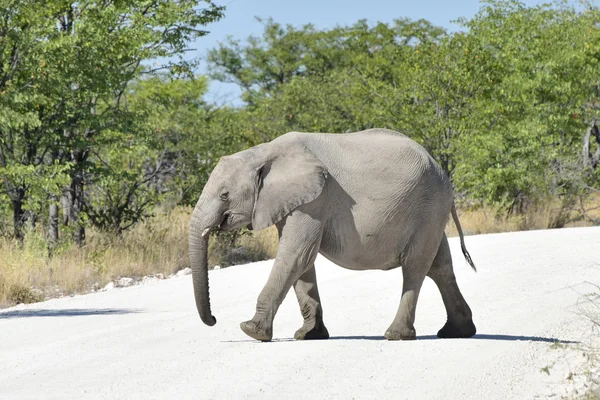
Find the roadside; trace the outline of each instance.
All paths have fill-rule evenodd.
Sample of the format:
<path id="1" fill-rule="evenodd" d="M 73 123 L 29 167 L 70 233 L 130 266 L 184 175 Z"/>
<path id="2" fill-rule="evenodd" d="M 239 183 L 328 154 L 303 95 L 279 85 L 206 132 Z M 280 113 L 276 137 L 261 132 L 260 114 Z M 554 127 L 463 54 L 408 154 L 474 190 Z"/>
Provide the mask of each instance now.
<path id="1" fill-rule="evenodd" d="M 445 320 L 444 308 L 435 285 L 427 279 L 418 302 L 416 327 L 419 340 L 411 342 L 386 342 L 382 336 L 397 309 L 401 284 L 401 270 L 356 272 L 342 269 L 319 257 L 317 271 L 325 318 L 332 339 L 318 342 L 297 342 L 290 339 L 302 321 L 295 296 L 289 294 L 276 315 L 274 342 L 265 344 L 250 340 L 240 331 L 238 323 L 252 316 L 257 296 L 269 274 L 272 263 L 267 261 L 210 272 L 212 309 L 219 322 L 213 328 L 202 325 L 195 310 L 190 276 L 149 280 L 139 285 L 0 310 L 0 342 L 3 346 L 0 379 L 4 399 L 43 398 L 233 398 L 318 398 L 497 399 L 559 398 L 571 394 L 584 375 L 581 347 L 592 333 L 590 322 L 577 312 L 582 296 L 595 290 L 588 282 L 600 282 L 597 254 L 600 243 L 600 228 L 567 229 L 470 236 L 466 242 L 479 270 L 474 274 L 463 260 L 457 238 L 450 238 L 458 284 L 473 310 L 478 333 L 473 339 L 439 340 L 434 336 Z"/>

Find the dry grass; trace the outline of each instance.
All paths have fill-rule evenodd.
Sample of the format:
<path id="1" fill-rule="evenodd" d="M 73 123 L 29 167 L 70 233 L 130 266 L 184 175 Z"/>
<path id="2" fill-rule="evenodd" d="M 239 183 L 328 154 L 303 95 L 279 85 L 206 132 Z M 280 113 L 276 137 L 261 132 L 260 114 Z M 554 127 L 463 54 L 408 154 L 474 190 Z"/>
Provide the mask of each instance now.
<path id="1" fill-rule="evenodd" d="M 270 259 L 274 258 L 277 252 L 278 240 L 278 234 L 275 227 L 271 227 L 248 235 L 239 236 L 233 243 L 230 235 L 225 235 L 212 240 L 209 245 L 209 267 L 217 266 L 226 267 L 233 265 Z"/>
<path id="2" fill-rule="evenodd" d="M 34 302 L 45 298 L 84 292 L 99 288 L 120 277 L 139 277 L 160 273 L 167 275 L 188 266 L 188 225 L 191 209 L 180 208 L 168 213 L 163 213 L 127 232 L 120 239 L 93 231 L 89 232 L 86 246 L 79 248 L 73 245 L 65 245 L 57 250 L 52 258 L 47 257 L 47 250 L 41 234 L 30 231 L 22 243 L 0 237 L 0 307 L 20 303 Z M 459 211 L 462 227 L 466 234 L 492 233 L 547 228 L 561 209 L 556 202 L 530 209 L 526 215 L 499 218 L 495 209 L 489 208 Z M 209 265 L 225 267 L 230 265 L 274 258 L 277 250 L 278 239 L 276 229 L 272 227 L 248 236 L 241 236 L 232 244 L 230 238 L 211 239 L 209 251 Z M 600 219 L 600 196 L 596 196 L 587 204 L 587 208 L 599 207 L 593 215 Z M 446 229 L 449 236 L 456 236 L 456 229 L 451 218 Z M 583 226 L 592 224 L 581 220 L 576 222 L 570 222 L 565 226 Z M 569 217 L 577 217 L 574 211 Z"/>
<path id="3" fill-rule="evenodd" d="M 0 307 L 39 301 L 46 298 L 85 292 L 103 287 L 109 282 L 122 277 L 141 277 L 160 273 L 167 275 L 189 266 L 188 253 L 188 225 L 191 209 L 179 208 L 169 213 L 161 214 L 118 237 L 88 230 L 87 244 L 81 248 L 71 244 L 58 249 L 50 259 L 40 232 L 28 232 L 23 242 L 0 237 Z M 250 236 L 241 236 L 234 246 L 212 239 L 210 243 L 209 265 L 229 266 L 233 264 L 274 258 L 277 247 L 277 232 L 275 228 L 269 228 Z"/>
<path id="4" fill-rule="evenodd" d="M 181 209 L 170 213 L 161 215 L 145 223 L 139 225 L 119 238 L 95 232 L 89 232 L 87 243 L 82 249 L 74 245 L 65 245 L 57 250 L 52 258 L 47 257 L 47 250 L 41 235 L 36 232 L 29 232 L 22 243 L 5 238 L 0 240 L 0 306 L 13 304 L 19 302 L 32 302 L 45 297 L 54 297 L 58 295 L 79 293 L 103 286 L 107 283 L 122 276 L 143 276 L 158 273 L 171 273 L 188 266 L 187 245 L 187 238 L 189 211 Z"/>
<path id="5" fill-rule="evenodd" d="M 576 210 L 565 211 L 558 201 L 551 201 L 540 205 L 532 206 L 525 215 L 499 215 L 496 209 L 491 207 L 483 207 L 475 209 L 458 210 L 459 218 L 465 235 L 470 235 L 544 229 L 552 227 L 561 219 L 566 218 L 564 227 L 570 227 L 593 226 L 592 222 L 581 218 L 580 213 Z M 600 195 L 590 198 L 584 205 L 587 210 L 591 210 L 587 215 L 600 220 Z M 459 236 L 454 223 L 450 217 L 446 229 L 447 236 Z"/>
<path id="6" fill-rule="evenodd" d="M 256 233 L 252 236 L 244 237 L 241 241 L 241 245 L 249 248 L 257 252 L 261 252 L 269 259 L 273 259 L 276 255 L 279 241 L 277 229 L 273 226 Z"/>

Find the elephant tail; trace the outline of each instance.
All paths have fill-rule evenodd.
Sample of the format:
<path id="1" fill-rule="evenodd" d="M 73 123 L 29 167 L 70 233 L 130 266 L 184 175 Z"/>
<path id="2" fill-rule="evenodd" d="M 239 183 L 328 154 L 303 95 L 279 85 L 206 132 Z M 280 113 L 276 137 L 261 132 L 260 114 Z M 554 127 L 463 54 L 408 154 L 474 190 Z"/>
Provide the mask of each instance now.
<path id="1" fill-rule="evenodd" d="M 455 206 L 454 202 L 453 202 L 451 210 L 452 217 L 457 228 L 460 238 L 461 249 L 464 256 L 469 265 L 471 266 L 474 271 L 478 271 L 477 270 L 474 263 L 469 253 L 466 248 L 464 237 L 462 229 Z"/>

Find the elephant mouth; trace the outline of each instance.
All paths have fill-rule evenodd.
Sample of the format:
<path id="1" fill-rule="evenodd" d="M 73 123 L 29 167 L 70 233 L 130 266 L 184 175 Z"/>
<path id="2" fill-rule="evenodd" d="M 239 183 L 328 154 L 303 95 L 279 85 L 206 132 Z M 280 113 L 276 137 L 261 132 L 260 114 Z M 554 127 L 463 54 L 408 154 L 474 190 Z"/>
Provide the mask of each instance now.
<path id="1" fill-rule="evenodd" d="M 248 221 L 251 221 L 251 216 L 246 212 L 239 210 L 229 210 L 223 213 L 221 222 L 217 228 L 222 231 L 227 231 L 239 228 L 246 225 Z"/>
<path id="2" fill-rule="evenodd" d="M 228 231 L 233 229 L 239 226 L 240 219 L 243 219 L 243 216 L 247 214 L 243 212 L 238 212 L 230 210 L 223 212 L 218 224 L 205 229 L 202 233 L 203 237 L 213 231 Z"/>
<path id="3" fill-rule="evenodd" d="M 221 221 L 218 226 L 218 230 L 222 231 L 227 229 L 227 226 L 229 226 L 232 218 L 233 213 L 229 210 L 224 212 L 222 217 Z"/>
<path id="4" fill-rule="evenodd" d="M 231 216 L 232 213 L 229 211 L 225 211 L 222 215 L 219 223 L 215 225 L 207 227 L 202 233 L 201 236 L 203 237 L 210 233 L 214 231 L 222 231 L 227 230 L 227 227 L 229 224 Z"/>

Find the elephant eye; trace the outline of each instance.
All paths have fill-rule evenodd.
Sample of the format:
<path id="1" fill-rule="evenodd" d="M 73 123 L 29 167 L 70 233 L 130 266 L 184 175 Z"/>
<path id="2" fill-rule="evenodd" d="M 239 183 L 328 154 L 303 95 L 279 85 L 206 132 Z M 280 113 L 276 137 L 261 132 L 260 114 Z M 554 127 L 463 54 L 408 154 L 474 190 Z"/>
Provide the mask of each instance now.
<path id="1" fill-rule="evenodd" d="M 228 200 L 229 196 L 229 192 L 225 191 L 224 191 L 222 192 L 221 192 L 220 196 L 221 200 L 225 201 Z"/>

